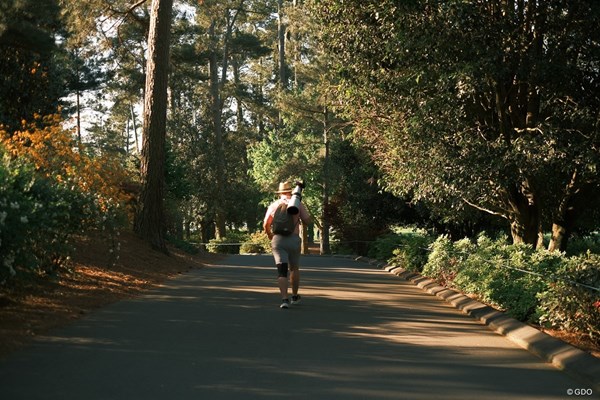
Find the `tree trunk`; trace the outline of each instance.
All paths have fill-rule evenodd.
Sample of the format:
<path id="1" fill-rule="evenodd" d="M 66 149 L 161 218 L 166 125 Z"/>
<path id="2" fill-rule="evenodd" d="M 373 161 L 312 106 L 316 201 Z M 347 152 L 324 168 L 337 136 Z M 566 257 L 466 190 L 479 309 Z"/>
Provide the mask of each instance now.
<path id="1" fill-rule="evenodd" d="M 134 133 L 135 153 L 138 153 L 140 148 L 139 145 L 138 138 L 136 121 L 136 117 L 134 108 L 133 104 L 130 104 L 130 108 L 132 124 L 133 133 Z"/>
<path id="2" fill-rule="evenodd" d="M 200 222 L 201 240 L 202 243 L 209 243 L 210 241 L 211 240 L 215 238 L 215 226 L 214 221 L 211 220 L 205 216 Z"/>
<path id="3" fill-rule="evenodd" d="M 217 52 L 217 40 L 215 30 L 215 22 L 213 21 L 210 26 L 209 30 L 209 34 L 211 42 L 211 50 L 209 60 L 210 82 L 211 108 L 214 138 L 214 148 L 216 173 L 215 180 L 215 205 L 216 235 L 218 239 L 225 237 L 226 231 L 226 226 L 224 204 L 224 150 L 222 128 L 221 101 L 220 95 Z"/>
<path id="4" fill-rule="evenodd" d="M 540 247 L 540 236 L 539 223 L 536 218 L 532 218 L 532 215 L 527 212 L 525 214 L 517 215 L 510 221 L 511 235 L 514 243 L 520 243 L 529 244 L 536 248 Z"/>
<path id="5" fill-rule="evenodd" d="M 554 222 L 552 225 L 552 234 L 550 242 L 548 248 L 549 251 L 565 251 L 569 236 L 570 236 L 570 231 L 564 223 L 560 223 Z"/>
<path id="6" fill-rule="evenodd" d="M 76 91 L 76 103 L 77 113 L 76 111 L 77 116 L 76 129 L 77 131 L 78 145 L 81 150 L 82 145 L 81 126 L 81 115 L 80 96 L 80 92 L 79 87 Z"/>
<path id="7" fill-rule="evenodd" d="M 325 150 L 323 172 L 323 190 L 322 207 L 323 211 L 322 218 L 322 225 L 320 247 L 320 254 L 329 254 L 331 251 L 329 237 L 329 179 L 330 181 L 329 172 L 329 140 L 328 135 L 329 123 L 328 119 L 329 115 L 327 108 L 325 108 L 324 113 L 323 135 Z"/>
<path id="8" fill-rule="evenodd" d="M 508 218 L 510 222 L 511 233 L 514 243 L 522 243 L 529 244 L 537 248 L 543 246 L 543 238 L 541 226 L 541 213 L 535 192 L 527 180 L 521 184 L 520 190 L 515 188 L 512 192 L 509 200 L 511 212 Z"/>
<path id="9" fill-rule="evenodd" d="M 288 79 L 286 71 L 285 53 L 286 33 L 286 27 L 283 20 L 284 17 L 283 12 L 283 6 L 284 0 L 278 0 L 278 69 L 279 77 L 280 91 L 283 92 L 288 89 Z M 283 116 L 281 110 L 279 110 L 278 115 L 278 127 L 281 128 L 283 127 Z"/>
<path id="10" fill-rule="evenodd" d="M 244 114 L 242 104 L 242 99 L 237 88 L 241 88 L 242 86 L 240 75 L 239 65 L 237 57 L 234 57 L 232 61 L 232 68 L 234 79 L 235 94 L 236 104 L 236 120 L 237 130 L 238 134 L 243 134 L 245 124 L 244 119 Z"/>
<path id="11" fill-rule="evenodd" d="M 142 191 L 140 201 L 140 209 L 136 219 L 135 229 L 137 234 L 152 245 L 151 246 L 166 253 L 167 249 L 164 237 L 165 229 L 164 195 L 165 187 L 165 157 L 166 123 L 170 28 L 171 24 L 172 0 L 152 0 L 150 27 L 148 42 L 148 55 L 145 94 L 141 174 L 142 180 Z"/>
<path id="12" fill-rule="evenodd" d="M 308 226 L 301 224 L 300 227 L 301 247 L 301 254 L 308 254 L 309 252 L 308 231 Z"/>
<path id="13" fill-rule="evenodd" d="M 569 238 L 574 224 L 576 207 L 574 203 L 577 197 L 581 196 L 581 192 L 578 181 L 579 179 L 579 175 L 577 171 L 574 171 L 569 182 L 566 186 L 563 197 L 556 213 L 553 217 L 552 226 L 552 236 L 548 248 L 549 251 L 565 251 L 567 246 L 568 238 Z"/>
<path id="14" fill-rule="evenodd" d="M 286 33 L 286 26 L 283 20 L 284 17 L 283 12 L 283 6 L 284 0 L 278 0 L 278 45 L 279 67 L 279 77 L 281 86 L 281 90 L 286 90 L 288 86 L 288 80 L 286 68 L 285 55 Z"/>

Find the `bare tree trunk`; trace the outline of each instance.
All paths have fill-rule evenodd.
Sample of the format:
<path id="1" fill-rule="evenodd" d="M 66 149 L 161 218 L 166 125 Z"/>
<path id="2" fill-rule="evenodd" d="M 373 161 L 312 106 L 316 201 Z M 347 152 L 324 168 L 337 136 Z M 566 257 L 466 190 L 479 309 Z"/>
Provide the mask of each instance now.
<path id="1" fill-rule="evenodd" d="M 324 113 L 323 136 L 324 139 L 325 153 L 323 171 L 323 187 L 322 208 L 323 212 L 322 217 L 322 225 L 320 247 L 320 254 L 329 254 L 331 251 L 329 237 L 329 179 L 330 181 L 329 172 L 329 139 L 328 137 L 329 123 L 328 119 L 330 115 L 326 107 Z"/>
<path id="2" fill-rule="evenodd" d="M 239 5 L 232 16 L 227 9 L 226 22 L 227 22 L 225 36 L 223 42 L 221 69 L 221 76 L 219 79 L 219 67 L 217 55 L 218 39 L 215 30 L 215 21 L 213 20 L 209 28 L 209 35 L 211 43 L 211 50 L 209 58 L 211 109 L 215 141 L 216 185 L 215 206 L 216 234 L 217 238 L 223 238 L 226 234 L 226 222 L 224 205 L 225 201 L 225 194 L 224 189 L 227 181 L 225 151 L 225 147 L 223 139 L 223 132 L 222 111 L 223 107 L 222 92 L 227 79 L 230 41 L 236 19 L 243 5 L 244 0 L 240 0 Z"/>
<path id="3" fill-rule="evenodd" d="M 567 227 L 563 220 L 560 222 L 553 222 L 552 227 L 551 239 L 548 248 L 549 251 L 562 251 L 566 250 L 566 246 L 570 235 L 570 231 Z"/>
<path id="4" fill-rule="evenodd" d="M 278 44 L 279 66 L 279 79 L 280 77 L 281 90 L 287 89 L 288 84 L 288 80 L 286 68 L 285 57 L 286 31 L 287 30 L 283 20 L 284 17 L 283 12 L 283 6 L 284 0 L 278 0 Z"/>
<path id="5" fill-rule="evenodd" d="M 308 226 L 301 223 L 300 227 L 301 247 L 301 254 L 307 254 L 309 253 L 308 232 Z"/>
<path id="6" fill-rule="evenodd" d="M 78 89 L 77 88 L 76 95 L 77 121 L 77 128 L 76 126 L 77 133 L 78 143 L 81 148 L 82 143 L 81 128 L 81 116 L 80 95 L 80 90 Z"/>
<path id="7" fill-rule="evenodd" d="M 165 153 L 167 98 L 169 54 L 169 41 L 173 0 L 153 0 L 151 9 L 145 94 L 141 175 L 143 184 L 140 202 L 140 209 L 136 219 L 135 229 L 137 234 L 157 249 L 166 253 L 167 249 L 164 237 L 165 225 L 164 195 L 165 187 Z"/>
<path id="8" fill-rule="evenodd" d="M 124 135 L 124 139 L 125 155 L 127 155 L 128 156 L 130 151 L 129 147 L 130 135 L 130 119 L 128 116 L 126 120 L 126 125 Z"/>
<path id="9" fill-rule="evenodd" d="M 279 91 L 284 92 L 288 87 L 288 79 L 286 71 L 285 53 L 286 37 L 286 27 L 284 23 L 284 19 L 283 8 L 284 0 L 278 0 L 278 58 L 279 86 L 280 84 Z M 278 127 L 281 128 L 283 127 L 283 119 L 281 109 L 278 114 Z"/>
<path id="10" fill-rule="evenodd" d="M 222 127 L 221 102 L 219 83 L 217 52 L 217 40 L 215 30 L 215 22 L 213 21 L 210 26 L 209 30 L 209 34 L 211 42 L 211 52 L 209 58 L 210 88 L 212 121 L 213 123 L 215 163 L 216 172 L 215 183 L 215 206 L 216 234 L 217 238 L 223 238 L 226 233 L 226 226 L 224 204 L 224 173 L 225 169 L 224 164 L 224 151 Z"/>
<path id="11" fill-rule="evenodd" d="M 139 147 L 138 137 L 136 121 L 136 117 L 133 104 L 130 104 L 130 108 L 132 124 L 133 133 L 134 133 L 135 153 L 138 153 L 140 148 Z"/>
<path id="12" fill-rule="evenodd" d="M 236 104 L 236 113 L 237 129 L 238 133 L 241 133 L 245 124 L 244 121 L 244 115 L 241 96 L 237 94 L 237 89 L 235 94 Z M 232 61 L 232 68 L 234 79 L 234 84 L 236 89 L 241 87 L 241 81 L 240 77 L 239 64 L 237 58 L 234 57 Z"/>
<path id="13" fill-rule="evenodd" d="M 76 93 L 76 130 L 78 142 L 78 146 L 81 150 L 82 145 L 81 126 L 81 106 L 80 102 L 81 92 L 80 87 L 81 89 L 81 74 L 79 66 L 80 66 L 79 49 L 76 49 L 75 52 L 76 64 L 75 62 L 76 68 L 76 81 L 77 79 L 76 86 L 77 84 Z"/>

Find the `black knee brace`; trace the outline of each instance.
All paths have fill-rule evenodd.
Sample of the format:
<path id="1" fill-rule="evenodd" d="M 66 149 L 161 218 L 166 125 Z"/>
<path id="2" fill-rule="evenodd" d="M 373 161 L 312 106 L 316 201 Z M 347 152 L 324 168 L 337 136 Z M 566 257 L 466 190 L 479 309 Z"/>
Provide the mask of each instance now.
<path id="1" fill-rule="evenodd" d="M 281 264 L 277 264 L 278 276 L 279 277 L 287 277 L 288 275 L 288 263 L 279 263 Z"/>

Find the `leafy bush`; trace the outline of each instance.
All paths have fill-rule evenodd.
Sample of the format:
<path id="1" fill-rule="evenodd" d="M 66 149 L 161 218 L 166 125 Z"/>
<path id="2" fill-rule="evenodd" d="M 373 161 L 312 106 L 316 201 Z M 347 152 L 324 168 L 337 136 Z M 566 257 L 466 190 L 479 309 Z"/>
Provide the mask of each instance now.
<path id="1" fill-rule="evenodd" d="M 377 258 L 384 259 L 388 259 L 389 262 L 409 270 L 417 271 L 421 271 L 427 260 L 429 250 L 429 246 L 432 242 L 432 238 L 424 233 L 417 231 L 410 231 L 384 236 L 381 241 L 377 240 L 375 245 Z M 384 257 L 390 250 L 392 248 L 392 257 Z"/>
<path id="2" fill-rule="evenodd" d="M 441 236 L 429 246 L 430 252 L 422 273 L 447 286 L 455 288 L 465 293 L 477 295 L 482 301 L 505 311 L 510 315 L 522 321 L 529 321 L 573 332 L 584 332 L 596 341 L 600 341 L 600 292 L 590 288 L 600 288 L 600 255 L 591 253 L 569 258 L 562 253 L 537 250 L 522 244 L 509 244 L 506 237 L 494 240 L 482 233 L 474 244 L 467 239 L 452 242 L 447 236 Z M 408 262 L 403 255 L 389 261 L 398 265 Z"/>
<path id="3" fill-rule="evenodd" d="M 0 130 L 0 284 L 5 285 L 13 277 L 22 273 L 52 273 L 66 263 L 72 250 L 71 245 L 73 235 L 92 229 L 100 229 L 114 237 L 123 216 L 121 202 L 123 195 L 119 186 L 125 175 L 120 167 L 104 160 L 88 157 L 76 146 L 69 133 L 63 130 L 58 116 L 51 116 L 46 118 L 39 118 L 31 124 L 23 123 L 22 130 L 10 133 Z"/>
<path id="4" fill-rule="evenodd" d="M 470 240 L 466 238 L 456 242 L 452 242 L 448 236 L 442 235 L 435 240 L 430 246 L 430 252 L 426 263 L 423 268 L 423 274 L 438 281 L 441 285 L 449 285 L 453 280 L 470 253 L 474 250 L 475 246 Z"/>
<path id="5" fill-rule="evenodd" d="M 520 320 L 526 320 L 531 319 L 537 306 L 537 293 L 545 288 L 546 282 L 538 275 L 538 271 L 548 270 L 555 261 L 560 259 L 561 255 L 546 252 L 542 255 L 538 255 L 530 246 L 508 244 L 505 239 L 493 240 L 483 234 L 478 239 L 474 251 L 467 256 L 458 271 L 451 285 L 465 292 L 476 294 L 485 302 L 504 310 L 510 315 Z M 535 274 L 523 272 L 530 271 Z"/>
<path id="6" fill-rule="evenodd" d="M 249 237 L 248 233 L 232 231 L 227 233 L 227 236 L 219 239 L 214 239 L 210 240 L 208 245 L 206 246 L 208 251 L 212 253 L 229 254 L 239 254 L 242 243 L 247 242 Z"/>
<path id="7" fill-rule="evenodd" d="M 167 236 L 167 238 L 168 242 L 175 246 L 176 248 L 180 249 L 189 254 L 196 254 L 199 252 L 198 245 L 193 243 L 186 240 L 183 240 L 173 236 Z"/>
<path id="8" fill-rule="evenodd" d="M 567 255 L 584 255 L 588 252 L 600 254 L 600 233 L 594 233 L 584 236 L 574 236 L 570 238 L 568 243 L 567 250 Z"/>
<path id="9" fill-rule="evenodd" d="M 264 231 L 259 231 L 250 235 L 249 239 L 247 241 L 243 242 L 240 248 L 240 253 L 259 253 L 257 254 L 269 253 L 271 250 L 271 242 L 268 237 Z"/>
<path id="10" fill-rule="evenodd" d="M 390 233 L 376 238 L 375 242 L 374 242 L 369 250 L 368 256 L 380 260 L 384 260 L 388 259 L 393 256 L 393 251 L 401 244 L 401 239 L 399 235 L 394 233 Z"/>
<path id="11" fill-rule="evenodd" d="M 19 272 L 53 272 L 67 260 L 72 250 L 70 240 L 73 235 L 80 232 L 85 221 L 94 217 L 97 212 L 97 206 L 95 199 L 69 186 L 68 182 L 57 183 L 36 174 L 33 166 L 22 159 L 12 159 L 0 149 L 0 248 L 2 256 L 0 272 L 0 283 L 4 284 Z"/>
<path id="12" fill-rule="evenodd" d="M 24 121 L 21 130 L 9 133 L 0 130 L 0 137 L 10 156 L 23 158 L 35 166 L 36 173 L 57 183 L 66 183 L 84 193 L 96 196 L 96 201 L 102 212 L 128 200 L 120 185 L 128 179 L 127 171 L 116 160 L 104 155 L 93 157 L 87 154 L 84 146 L 74 140 L 72 134 L 62 128 L 62 121 L 59 115 L 50 115 L 45 117 L 37 116 L 30 124 Z"/>
<path id="13" fill-rule="evenodd" d="M 537 311 L 538 319 L 541 324 L 573 332 L 582 332 L 587 334 L 596 342 L 600 343 L 600 292 L 590 288 L 600 288 L 600 255 L 588 253 L 577 257 L 572 257 L 566 262 L 561 263 L 560 267 L 554 272 L 554 281 L 544 290 L 538 294 L 539 304 Z"/>
<path id="14" fill-rule="evenodd" d="M 381 260 L 387 260 L 408 269 L 421 270 L 427 259 L 428 247 L 434 239 L 422 231 L 406 229 L 378 237 L 369 250 L 369 257 L 375 258 Z"/>

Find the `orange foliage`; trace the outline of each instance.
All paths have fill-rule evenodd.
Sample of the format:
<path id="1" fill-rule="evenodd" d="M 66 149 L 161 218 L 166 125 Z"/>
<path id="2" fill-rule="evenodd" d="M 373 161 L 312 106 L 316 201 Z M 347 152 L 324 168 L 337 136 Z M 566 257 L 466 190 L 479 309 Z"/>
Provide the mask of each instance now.
<path id="1" fill-rule="evenodd" d="M 13 155 L 27 158 L 35 165 L 38 171 L 47 177 L 61 183 L 71 183 L 78 186 L 84 192 L 97 195 L 102 209 L 106 211 L 111 204 L 123 204 L 127 197 L 120 188 L 128 180 L 125 169 L 115 160 L 105 156 L 91 157 L 86 154 L 81 144 L 77 144 L 70 133 L 62 127 L 62 121 L 59 115 L 51 115 L 46 117 L 36 116 L 34 122 L 22 121 L 21 130 L 9 133 L 0 129 L 0 139 L 9 152 Z"/>

